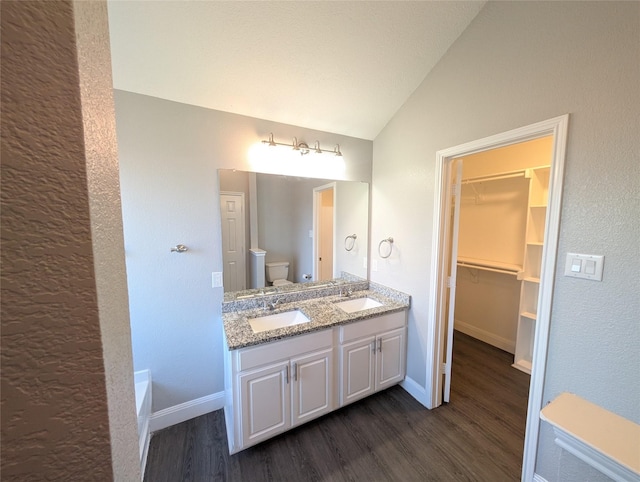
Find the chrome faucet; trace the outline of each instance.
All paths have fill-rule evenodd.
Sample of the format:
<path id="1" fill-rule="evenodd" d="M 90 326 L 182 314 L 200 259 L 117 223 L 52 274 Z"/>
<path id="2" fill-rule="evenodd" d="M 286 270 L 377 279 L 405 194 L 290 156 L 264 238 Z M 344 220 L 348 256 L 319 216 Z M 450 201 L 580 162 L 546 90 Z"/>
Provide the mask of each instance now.
<path id="1" fill-rule="evenodd" d="M 281 298 L 276 298 L 275 300 L 268 302 L 266 301 L 268 300 L 264 300 L 264 308 L 265 310 L 268 309 L 271 311 L 275 310 L 275 309 L 280 302 L 281 302 Z"/>
<path id="2" fill-rule="evenodd" d="M 353 294 L 353 290 L 350 288 L 348 288 L 344 293 L 342 288 L 341 286 L 340 291 L 340 296 L 343 297 L 348 297 L 352 295 Z"/>

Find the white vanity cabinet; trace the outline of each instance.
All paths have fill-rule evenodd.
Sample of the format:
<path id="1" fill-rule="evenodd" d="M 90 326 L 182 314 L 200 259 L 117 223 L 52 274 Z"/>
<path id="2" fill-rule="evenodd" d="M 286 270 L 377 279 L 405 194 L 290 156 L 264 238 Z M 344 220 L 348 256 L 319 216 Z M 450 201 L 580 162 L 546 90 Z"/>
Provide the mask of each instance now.
<path id="1" fill-rule="evenodd" d="M 233 454 L 308 421 L 330 412 L 337 408 L 398 383 L 404 379 L 406 368 L 406 310 L 383 314 L 372 318 L 258 345 L 226 351 L 225 362 L 225 417 L 230 454 Z"/>
<path id="2" fill-rule="evenodd" d="M 333 347 L 327 349 L 302 356 L 291 360 L 292 394 L 292 427 L 327 413 L 333 409 L 332 397 L 334 380 L 333 375 Z"/>
<path id="3" fill-rule="evenodd" d="M 227 431 L 233 431 L 233 437 L 228 433 L 230 453 L 234 453 L 287 430 L 292 427 L 334 410 L 333 395 L 334 378 L 333 369 L 333 331 L 329 329 L 257 346 L 232 351 L 228 354 L 231 371 L 227 373 L 232 389 L 232 396 L 228 398 L 225 410 L 227 421 Z"/>
<path id="4" fill-rule="evenodd" d="M 340 398 L 340 407 L 398 383 L 404 379 L 406 368 L 406 311 L 401 311 L 346 325 L 340 328 L 340 371 L 341 375 Z"/>
<path id="5" fill-rule="evenodd" d="M 290 389 L 286 376 L 289 363 L 280 363 L 275 365 L 257 369 L 237 376 L 240 393 L 240 407 L 241 413 L 238 421 L 242 431 L 242 438 L 238 440 L 244 446 L 251 445 L 286 430 L 291 426 L 290 413 Z"/>

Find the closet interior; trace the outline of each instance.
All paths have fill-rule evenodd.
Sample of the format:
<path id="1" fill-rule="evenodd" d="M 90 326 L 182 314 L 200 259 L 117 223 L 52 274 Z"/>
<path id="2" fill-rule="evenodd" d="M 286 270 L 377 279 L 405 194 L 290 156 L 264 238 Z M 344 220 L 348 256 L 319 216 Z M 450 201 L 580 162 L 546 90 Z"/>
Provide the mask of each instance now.
<path id="1" fill-rule="evenodd" d="M 552 137 L 545 137 L 464 157 L 461 183 L 454 329 L 514 354 L 513 367 L 530 374 L 533 349 L 544 236 L 552 144 Z"/>

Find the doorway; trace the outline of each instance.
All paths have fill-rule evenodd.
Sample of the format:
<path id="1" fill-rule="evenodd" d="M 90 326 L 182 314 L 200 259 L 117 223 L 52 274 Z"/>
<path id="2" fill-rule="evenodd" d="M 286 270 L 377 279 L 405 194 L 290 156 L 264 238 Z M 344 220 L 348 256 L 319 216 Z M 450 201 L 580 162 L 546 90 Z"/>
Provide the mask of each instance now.
<path id="1" fill-rule="evenodd" d="M 224 291 L 240 291 L 246 289 L 245 210 L 245 201 L 243 192 L 220 191 L 220 196 L 222 236 L 223 266 L 223 281 Z"/>
<path id="2" fill-rule="evenodd" d="M 458 256 L 450 249 L 452 236 L 457 228 L 450 214 L 459 202 L 459 189 L 453 181 L 460 185 L 460 177 L 453 174 L 458 171 L 456 160 L 466 156 L 547 136 L 552 136 L 552 154 L 549 172 L 548 205 L 546 209 L 544 240 L 541 256 L 541 268 L 539 276 L 539 295 L 536 301 L 536 321 L 534 331 L 535 342 L 532 347 L 531 374 L 524 449 L 522 476 L 523 480 L 531 480 L 534 474 L 539 428 L 539 414 L 542 403 L 542 392 L 548 343 L 553 281 L 556 263 L 564 165 L 568 119 L 568 115 L 559 117 L 437 152 L 436 161 L 436 192 L 434 214 L 433 258 L 430 295 L 430 314 L 433 321 L 433 359 L 428 361 L 427 367 L 431 375 L 431 407 L 442 405 L 445 386 L 450 383 L 451 367 L 451 339 L 447 344 L 447 315 L 451 315 L 449 298 L 455 298 L 455 271 L 452 267 Z"/>
<path id="3" fill-rule="evenodd" d="M 313 281 L 330 280 L 334 278 L 334 243 L 335 221 L 335 183 L 330 183 L 313 189 L 313 195 L 314 196 L 313 203 L 313 251 L 314 255 L 313 272 Z"/>

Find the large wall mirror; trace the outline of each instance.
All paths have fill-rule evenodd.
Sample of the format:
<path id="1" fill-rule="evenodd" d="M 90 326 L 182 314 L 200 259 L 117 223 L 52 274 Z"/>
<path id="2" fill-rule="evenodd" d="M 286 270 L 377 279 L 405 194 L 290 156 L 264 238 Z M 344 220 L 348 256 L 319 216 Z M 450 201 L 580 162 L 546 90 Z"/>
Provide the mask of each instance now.
<path id="1" fill-rule="evenodd" d="M 364 182 L 306 178 L 221 169 L 219 173 L 224 266 L 223 273 L 225 293 L 270 286 L 261 263 L 289 262 L 287 280 L 293 283 L 307 283 L 337 278 L 344 272 L 367 279 L 369 217 L 369 184 Z"/>

